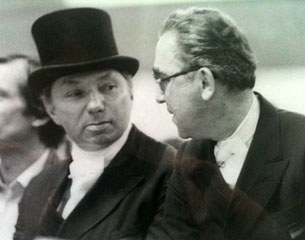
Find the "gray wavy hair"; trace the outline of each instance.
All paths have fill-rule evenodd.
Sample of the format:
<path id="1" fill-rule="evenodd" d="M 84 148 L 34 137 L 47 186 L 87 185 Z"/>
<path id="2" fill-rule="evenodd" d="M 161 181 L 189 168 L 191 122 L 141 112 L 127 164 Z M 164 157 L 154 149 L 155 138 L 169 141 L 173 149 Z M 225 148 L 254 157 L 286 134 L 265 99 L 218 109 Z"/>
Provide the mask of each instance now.
<path id="1" fill-rule="evenodd" d="M 177 35 L 177 43 L 180 50 L 180 57 L 187 67 L 192 67 L 201 66 L 208 67 L 219 81 L 230 89 L 241 90 L 248 88 L 253 88 L 255 83 L 255 78 L 256 60 L 245 35 L 231 18 L 217 10 L 208 8 L 191 7 L 186 9 L 178 9 L 172 12 L 165 21 L 159 33 L 159 37 L 166 32 L 174 31 Z"/>

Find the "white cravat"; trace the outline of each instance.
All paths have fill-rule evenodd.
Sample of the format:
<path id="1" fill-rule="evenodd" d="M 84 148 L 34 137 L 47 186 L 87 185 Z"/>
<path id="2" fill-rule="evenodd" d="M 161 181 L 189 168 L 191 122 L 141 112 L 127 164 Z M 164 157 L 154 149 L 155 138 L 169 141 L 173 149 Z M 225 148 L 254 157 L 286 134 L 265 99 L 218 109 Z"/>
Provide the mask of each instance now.
<path id="1" fill-rule="evenodd" d="M 249 110 L 247 114 L 243 120 L 233 134 L 229 137 L 221 141 L 217 142 L 214 150 L 214 154 L 217 162 L 220 167 L 220 170 L 225 180 L 229 186 L 233 189 L 235 186 L 248 152 L 257 124 L 259 116 L 260 109 L 259 108 L 259 103 L 255 95 L 254 95 L 252 103 Z"/>
<path id="2" fill-rule="evenodd" d="M 72 211 L 79 202 L 93 185 L 96 181 L 99 176 L 103 173 L 105 165 L 105 159 L 101 153 L 99 155 L 100 151 L 96 152 L 85 152 L 78 147 L 74 142 L 72 145 L 72 153 L 71 153 L 73 160 L 69 167 L 70 171 L 70 175 L 69 176 L 72 180 L 72 184 L 70 190 L 70 197 L 66 205 L 62 214 L 63 218 L 66 218 Z"/>
<path id="3" fill-rule="evenodd" d="M 91 152 L 85 151 L 72 142 L 72 146 L 71 155 L 73 160 L 69 167 L 70 173 L 69 178 L 71 178 L 72 182 L 70 189 L 70 197 L 65 206 L 62 215 L 63 218 L 66 219 L 81 200 L 92 187 L 97 180 L 102 174 L 104 170 L 104 168 L 108 166 L 111 161 L 123 146 L 128 138 L 129 133 L 131 129 L 131 123 L 129 123 L 127 128 L 119 139 L 117 140 L 111 145 L 104 149 L 97 151 Z"/>

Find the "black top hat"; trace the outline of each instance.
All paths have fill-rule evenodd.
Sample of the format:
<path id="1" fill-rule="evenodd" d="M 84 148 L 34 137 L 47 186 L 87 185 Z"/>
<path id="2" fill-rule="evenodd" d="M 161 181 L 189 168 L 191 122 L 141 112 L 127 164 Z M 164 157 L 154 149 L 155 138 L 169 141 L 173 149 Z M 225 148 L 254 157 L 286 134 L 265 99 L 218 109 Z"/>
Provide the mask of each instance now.
<path id="1" fill-rule="evenodd" d="M 41 17 L 35 21 L 32 27 L 32 32 L 40 57 L 42 67 L 32 73 L 29 78 L 29 87 L 37 94 L 38 94 L 58 78 L 70 74 L 93 70 L 109 68 L 115 69 L 121 71 L 126 71 L 133 75 L 138 71 L 139 63 L 137 59 L 130 57 L 118 55 L 118 52 L 113 34 L 110 16 L 106 12 L 99 9 L 87 8 L 78 8 L 76 9 L 69 9 L 52 12 Z"/>

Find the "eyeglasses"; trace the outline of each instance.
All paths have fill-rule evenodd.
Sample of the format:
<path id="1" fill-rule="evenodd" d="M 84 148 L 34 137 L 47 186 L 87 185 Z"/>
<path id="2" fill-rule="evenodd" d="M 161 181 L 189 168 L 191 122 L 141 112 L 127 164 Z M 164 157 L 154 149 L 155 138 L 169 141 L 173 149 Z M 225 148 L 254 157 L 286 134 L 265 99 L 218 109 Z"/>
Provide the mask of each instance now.
<path id="1" fill-rule="evenodd" d="M 199 70 L 199 69 L 203 67 L 201 66 L 195 66 L 197 67 L 192 67 L 186 70 L 184 70 L 182 71 L 171 75 L 163 78 L 157 78 L 156 81 L 159 85 L 162 92 L 164 93 L 168 84 L 172 78 L 184 75 L 191 72 Z"/>

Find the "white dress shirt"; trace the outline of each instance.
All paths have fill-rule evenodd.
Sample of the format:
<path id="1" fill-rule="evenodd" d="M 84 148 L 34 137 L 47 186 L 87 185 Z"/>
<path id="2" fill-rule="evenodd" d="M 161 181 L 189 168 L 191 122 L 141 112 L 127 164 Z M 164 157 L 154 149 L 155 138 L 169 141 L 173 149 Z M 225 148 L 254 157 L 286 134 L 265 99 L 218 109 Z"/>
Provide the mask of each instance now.
<path id="1" fill-rule="evenodd" d="M 13 240 L 13 235 L 15 231 L 15 225 L 17 221 L 18 215 L 18 204 L 22 197 L 24 190 L 32 179 L 41 172 L 49 154 L 49 149 L 42 154 L 40 158 L 18 176 L 14 181 L 7 185 L 3 181 L 0 175 L 0 240 Z M 0 159 L 0 168 L 1 166 L 1 157 Z"/>
<path id="2" fill-rule="evenodd" d="M 70 196 L 63 210 L 62 215 L 63 218 L 66 219 L 81 200 L 101 175 L 103 172 L 105 167 L 107 167 L 111 161 L 124 145 L 128 137 L 129 133 L 131 129 L 131 123 L 129 123 L 128 126 L 120 138 L 118 139 L 112 144 L 106 148 L 98 151 L 85 151 L 77 146 L 73 141 L 72 146 L 71 155 L 73 160 L 69 167 L 70 173 L 68 177 L 72 180 L 72 184 L 70 188 Z"/>
<path id="3" fill-rule="evenodd" d="M 257 97 L 253 93 L 253 100 L 249 110 L 247 114 L 243 120 L 233 134 L 227 138 L 222 140 L 217 143 L 214 149 L 215 158 L 217 162 L 220 167 L 220 170 L 225 180 L 232 190 L 235 186 L 243 165 L 245 160 L 257 126 L 260 111 L 259 104 Z"/>

